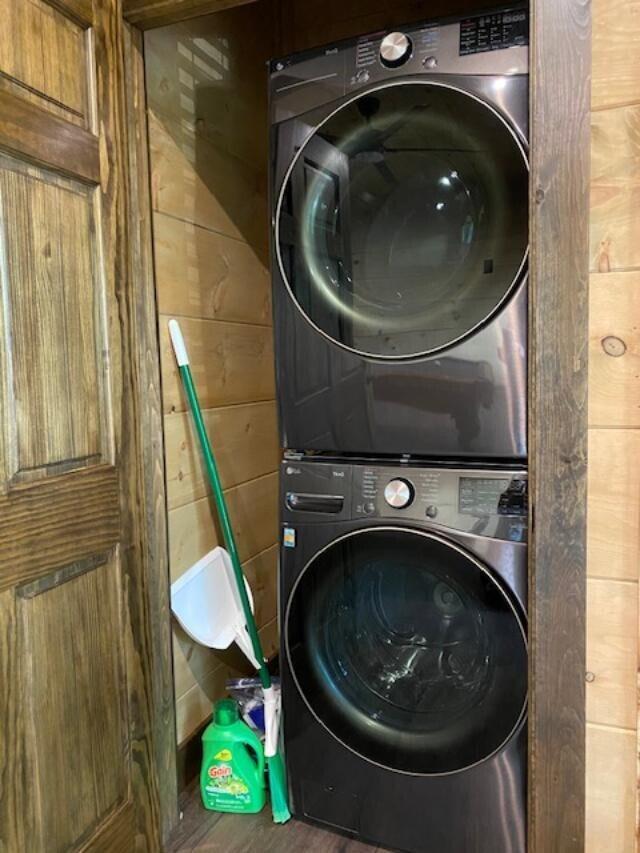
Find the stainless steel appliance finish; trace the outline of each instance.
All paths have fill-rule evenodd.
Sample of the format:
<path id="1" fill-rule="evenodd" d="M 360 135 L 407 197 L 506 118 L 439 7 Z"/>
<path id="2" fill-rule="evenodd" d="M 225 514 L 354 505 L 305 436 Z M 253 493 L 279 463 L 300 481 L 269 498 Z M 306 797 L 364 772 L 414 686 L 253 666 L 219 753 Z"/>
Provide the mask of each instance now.
<path id="1" fill-rule="evenodd" d="M 280 579 L 281 658 L 286 756 L 294 815 L 376 844 L 413 853 L 435 849 L 440 853 L 524 853 L 526 846 L 526 736 L 527 478 L 524 469 L 461 469 L 393 464 L 330 462 L 287 458 L 281 469 L 282 536 Z M 388 497 L 403 493 L 402 505 L 394 506 Z"/>
<path id="2" fill-rule="evenodd" d="M 271 79 L 272 153 L 272 261 L 278 390 L 282 441 L 285 448 L 340 453 L 510 460 L 526 458 L 528 177 L 527 146 L 528 80 L 527 11 L 516 7 L 505 12 L 446 23 L 431 23 L 392 33 L 381 33 L 273 63 Z"/>

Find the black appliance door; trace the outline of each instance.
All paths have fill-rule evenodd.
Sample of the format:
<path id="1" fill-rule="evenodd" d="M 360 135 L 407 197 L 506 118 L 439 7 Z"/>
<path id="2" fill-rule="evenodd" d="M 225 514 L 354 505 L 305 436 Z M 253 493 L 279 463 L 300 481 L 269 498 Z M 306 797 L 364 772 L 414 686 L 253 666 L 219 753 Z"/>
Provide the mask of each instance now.
<path id="1" fill-rule="evenodd" d="M 497 752 L 517 730 L 526 715 L 527 685 L 527 646 L 524 619 L 504 589 L 484 566 L 451 542 L 431 534 L 405 529 L 381 527 L 359 531 L 334 542 L 311 561 L 294 585 L 285 616 L 285 648 L 293 677 L 312 714 L 343 744 L 366 759 L 392 769 L 415 774 L 448 774 L 473 766 Z"/>
<path id="2" fill-rule="evenodd" d="M 276 215 L 276 248 L 281 271 L 292 297 L 308 321 L 337 344 L 355 352 L 381 359 L 411 359 L 446 349 L 483 325 L 506 299 L 521 277 L 528 251 L 528 168 L 526 152 L 512 128 L 498 112 L 476 97 L 448 85 L 418 82 L 389 85 L 363 94 L 338 109 L 315 130 L 301 148 L 283 182 Z"/>

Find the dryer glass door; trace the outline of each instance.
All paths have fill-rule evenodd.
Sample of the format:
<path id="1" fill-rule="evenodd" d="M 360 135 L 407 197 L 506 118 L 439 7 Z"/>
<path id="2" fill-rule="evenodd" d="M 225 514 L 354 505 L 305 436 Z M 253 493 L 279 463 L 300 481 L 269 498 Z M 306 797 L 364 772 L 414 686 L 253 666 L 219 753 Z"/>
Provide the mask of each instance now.
<path id="1" fill-rule="evenodd" d="M 418 774 L 447 774 L 473 766 L 498 751 L 522 724 L 526 711 L 527 683 L 527 652 L 524 620 L 506 591 L 485 567 L 455 545 L 434 535 L 405 529 L 373 528 L 344 537 L 319 554 L 303 571 L 291 595 L 285 618 L 285 643 L 291 672 L 301 693 L 313 714 L 339 741 L 368 760 L 393 769 Z"/>
<path id="2" fill-rule="evenodd" d="M 301 148 L 283 184 L 278 206 L 276 245 L 280 267 L 292 297 L 309 322 L 338 345 L 378 358 L 415 358 L 447 348 L 482 326 L 507 298 L 522 276 L 528 250 L 528 168 L 525 150 L 507 121 L 489 105 L 448 85 L 423 82 L 391 85 L 372 91 L 345 104 L 316 129 Z"/>

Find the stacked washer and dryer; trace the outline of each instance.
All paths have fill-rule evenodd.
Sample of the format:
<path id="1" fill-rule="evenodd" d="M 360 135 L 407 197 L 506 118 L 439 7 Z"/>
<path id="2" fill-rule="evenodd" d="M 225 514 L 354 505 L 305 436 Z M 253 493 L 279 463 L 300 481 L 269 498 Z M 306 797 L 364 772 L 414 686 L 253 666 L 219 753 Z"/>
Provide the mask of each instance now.
<path id="1" fill-rule="evenodd" d="M 401 32 L 378 33 L 271 63 L 273 243 L 272 262 L 277 383 L 284 459 L 281 472 L 280 624 L 285 748 L 293 814 L 377 845 L 419 853 L 524 853 L 526 843 L 527 567 L 527 489 L 528 17 L 524 6 L 481 15 L 408 27 Z"/>

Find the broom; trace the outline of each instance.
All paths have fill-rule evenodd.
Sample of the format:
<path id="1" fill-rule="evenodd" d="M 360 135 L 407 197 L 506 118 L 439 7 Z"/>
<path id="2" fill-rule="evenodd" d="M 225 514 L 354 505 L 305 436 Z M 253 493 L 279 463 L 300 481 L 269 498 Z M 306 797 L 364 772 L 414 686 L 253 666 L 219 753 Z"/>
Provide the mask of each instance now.
<path id="1" fill-rule="evenodd" d="M 275 823 L 285 823 L 291 816 L 288 806 L 287 789 L 283 760 L 278 748 L 279 710 L 278 703 L 267 666 L 257 628 L 246 590 L 243 573 L 215 459 L 204 424 L 200 407 L 189 364 L 188 356 L 179 323 L 173 318 L 169 323 L 169 330 L 182 381 L 188 400 L 204 459 L 206 469 L 215 500 L 223 532 L 224 539 L 232 564 L 234 575 L 255 657 L 260 662 L 259 675 L 264 694 L 265 730 L 265 756 L 267 763 L 273 819 Z"/>

